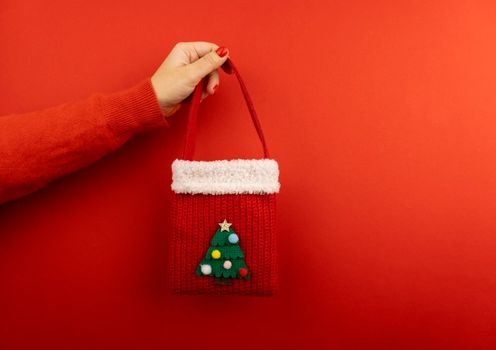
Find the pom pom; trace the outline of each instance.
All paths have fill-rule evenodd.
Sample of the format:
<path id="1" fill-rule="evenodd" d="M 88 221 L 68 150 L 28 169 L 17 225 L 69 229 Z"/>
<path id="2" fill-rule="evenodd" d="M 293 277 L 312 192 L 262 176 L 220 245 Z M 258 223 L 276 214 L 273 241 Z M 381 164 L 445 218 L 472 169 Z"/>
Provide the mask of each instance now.
<path id="1" fill-rule="evenodd" d="M 212 273 L 212 269 L 211 265 L 205 264 L 203 265 L 201 265 L 201 271 L 203 275 L 210 275 Z"/>
<path id="2" fill-rule="evenodd" d="M 240 268 L 239 271 L 239 275 L 242 277 L 246 277 L 248 274 L 248 270 L 245 268 Z"/>
<path id="3" fill-rule="evenodd" d="M 231 269 L 232 265 L 232 262 L 228 260 L 226 260 L 223 265 L 224 269 Z"/>
<path id="4" fill-rule="evenodd" d="M 239 242 L 239 238 L 237 234 L 233 233 L 229 235 L 228 238 L 229 243 L 234 244 L 238 243 Z"/>
<path id="5" fill-rule="evenodd" d="M 219 259 L 221 257 L 221 253 L 220 251 L 216 249 L 217 250 L 213 250 L 211 254 L 212 258 L 215 259 Z"/>

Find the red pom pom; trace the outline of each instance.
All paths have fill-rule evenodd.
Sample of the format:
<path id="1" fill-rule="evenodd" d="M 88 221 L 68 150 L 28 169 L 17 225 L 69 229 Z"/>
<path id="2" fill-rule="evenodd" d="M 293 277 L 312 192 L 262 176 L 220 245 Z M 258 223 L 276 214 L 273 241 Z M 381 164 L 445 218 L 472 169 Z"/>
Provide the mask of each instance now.
<path id="1" fill-rule="evenodd" d="M 239 275 L 242 277 L 246 277 L 248 273 L 248 270 L 245 268 L 240 268 L 239 271 Z"/>

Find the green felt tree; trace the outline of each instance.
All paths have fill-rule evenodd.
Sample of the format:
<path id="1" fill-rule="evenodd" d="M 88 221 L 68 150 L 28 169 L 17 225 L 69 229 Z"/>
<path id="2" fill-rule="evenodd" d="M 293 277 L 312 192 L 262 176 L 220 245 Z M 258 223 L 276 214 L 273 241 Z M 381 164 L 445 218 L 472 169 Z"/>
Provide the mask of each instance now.
<path id="1" fill-rule="evenodd" d="M 229 227 L 233 225 L 226 220 L 218 225 L 220 226 L 213 237 L 209 248 L 205 256 L 196 269 L 196 275 L 201 276 L 208 276 L 227 279 L 230 278 L 239 278 L 246 279 L 250 277 L 248 269 L 244 261 L 244 255 L 239 245 L 239 236 Z"/>

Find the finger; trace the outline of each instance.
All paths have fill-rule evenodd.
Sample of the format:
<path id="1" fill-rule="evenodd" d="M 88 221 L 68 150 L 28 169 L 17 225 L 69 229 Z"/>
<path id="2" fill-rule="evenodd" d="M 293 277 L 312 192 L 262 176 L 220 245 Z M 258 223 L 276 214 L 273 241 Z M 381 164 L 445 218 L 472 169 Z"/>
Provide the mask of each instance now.
<path id="1" fill-rule="evenodd" d="M 228 57 L 228 54 L 225 54 L 224 57 L 220 57 L 215 51 L 207 54 L 191 64 L 187 66 L 186 65 L 188 77 L 193 83 L 197 83 L 201 79 L 209 74 L 224 64 Z"/>
<path id="2" fill-rule="evenodd" d="M 204 79 L 208 80 L 203 89 L 202 94 L 201 101 L 202 101 L 211 95 L 214 95 L 218 88 L 219 84 L 219 74 L 217 70 L 216 70 L 212 72 Z"/>
<path id="3" fill-rule="evenodd" d="M 219 78 L 219 74 L 217 70 L 215 70 L 209 74 L 208 77 L 208 81 L 206 85 L 206 91 L 211 95 L 213 95 L 216 91 L 218 89 L 220 80 Z"/>
<path id="4" fill-rule="evenodd" d="M 194 62 L 200 58 L 204 56 L 210 52 L 217 50 L 219 46 L 213 43 L 200 41 L 198 42 L 180 42 L 175 45 L 172 51 L 174 53 L 172 56 L 178 63 L 187 64 Z"/>
<path id="5" fill-rule="evenodd" d="M 199 41 L 201 42 L 190 42 L 188 46 L 195 51 L 198 57 L 199 58 L 204 56 L 209 53 L 213 51 L 216 51 L 219 47 L 219 46 L 213 43 Z"/>

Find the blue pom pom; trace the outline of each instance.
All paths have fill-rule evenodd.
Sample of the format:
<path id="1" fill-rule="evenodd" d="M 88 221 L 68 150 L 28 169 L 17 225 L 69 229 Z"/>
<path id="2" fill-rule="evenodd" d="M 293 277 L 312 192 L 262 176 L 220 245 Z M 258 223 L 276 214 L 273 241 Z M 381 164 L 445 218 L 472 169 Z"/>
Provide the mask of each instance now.
<path id="1" fill-rule="evenodd" d="M 233 233 L 229 235 L 228 238 L 229 243 L 234 244 L 238 243 L 239 241 L 239 236 L 238 238 L 237 234 Z"/>

